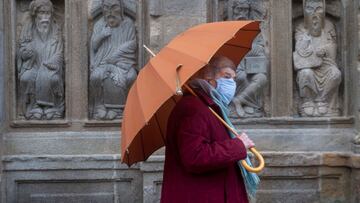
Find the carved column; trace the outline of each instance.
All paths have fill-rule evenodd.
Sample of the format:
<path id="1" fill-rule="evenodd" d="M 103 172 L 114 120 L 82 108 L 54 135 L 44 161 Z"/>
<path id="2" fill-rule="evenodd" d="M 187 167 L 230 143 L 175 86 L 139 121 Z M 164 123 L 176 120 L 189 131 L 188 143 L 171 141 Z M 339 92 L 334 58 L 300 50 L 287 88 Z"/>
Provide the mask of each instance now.
<path id="1" fill-rule="evenodd" d="M 4 67 L 4 63 L 5 64 L 3 59 L 4 49 L 3 37 L 4 33 L 3 24 L 3 12 L 4 10 L 3 5 L 3 1 L 0 1 L 0 202 L 3 202 L 3 174 L 2 170 L 3 170 L 2 164 L 3 144 L 3 139 L 5 116 L 5 109 L 4 107 L 5 97 L 4 80 L 5 82 Z"/>
<path id="2" fill-rule="evenodd" d="M 353 148 L 353 152 L 352 165 L 351 182 L 352 182 L 351 186 L 352 202 L 353 203 L 359 202 L 360 200 L 360 134 L 357 134 L 354 139 L 352 144 Z"/>
<path id="3" fill-rule="evenodd" d="M 67 77 L 65 82 L 66 86 L 67 100 L 67 104 L 66 113 L 71 120 L 77 121 L 87 119 L 87 81 L 88 75 L 86 70 L 88 66 L 87 34 L 88 36 L 87 25 L 88 20 L 87 15 L 87 1 L 81 0 L 70 0 L 65 6 L 65 16 L 72 20 L 70 22 L 66 21 L 65 26 L 65 37 L 66 41 L 65 52 L 68 58 L 66 72 Z"/>
<path id="4" fill-rule="evenodd" d="M 271 111 L 272 117 L 290 116 L 292 115 L 293 97 L 292 99 L 293 91 L 293 82 L 292 59 L 292 17 L 291 13 L 292 7 L 292 0 L 270 0 L 271 15 L 272 15 L 270 22 L 270 39 L 271 77 Z"/>

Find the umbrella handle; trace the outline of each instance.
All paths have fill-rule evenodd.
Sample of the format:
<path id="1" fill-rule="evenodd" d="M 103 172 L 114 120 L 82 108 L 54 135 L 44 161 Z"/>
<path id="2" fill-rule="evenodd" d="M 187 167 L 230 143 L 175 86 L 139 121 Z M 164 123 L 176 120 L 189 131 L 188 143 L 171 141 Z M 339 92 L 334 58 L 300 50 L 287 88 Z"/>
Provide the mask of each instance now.
<path id="1" fill-rule="evenodd" d="M 253 153 L 258 160 L 259 162 L 259 166 L 255 167 L 250 167 L 245 160 L 241 160 L 241 163 L 244 168 L 248 171 L 254 173 L 258 173 L 262 171 L 265 166 L 265 162 L 263 156 L 257 151 L 255 147 L 251 147 L 249 150 Z"/>
<path id="2" fill-rule="evenodd" d="M 180 83 L 180 77 L 179 72 L 183 65 L 182 64 L 178 64 L 176 70 L 176 95 L 180 96 L 184 95 L 183 94 Z"/>
<path id="3" fill-rule="evenodd" d="M 246 170 L 250 172 L 257 173 L 258 173 L 263 170 L 264 166 L 265 168 L 265 163 L 264 159 L 261 154 L 257 151 L 255 147 L 251 147 L 249 150 L 252 152 L 259 161 L 259 166 L 257 167 L 251 167 L 247 164 L 245 160 L 241 160 L 241 163 Z M 225 122 L 211 107 L 208 107 L 211 112 L 229 129 L 234 135 L 238 136 L 238 134 L 235 129 L 234 129 Z M 195 96 L 197 96 L 197 94 L 186 84 L 184 84 L 185 88 L 192 94 Z"/>
<path id="4" fill-rule="evenodd" d="M 247 164 L 245 160 L 241 160 L 241 163 L 246 170 L 250 172 L 257 173 L 261 172 L 265 166 L 265 162 L 264 159 L 261 154 L 257 151 L 255 147 L 248 148 L 255 156 L 258 160 L 259 162 L 259 166 L 257 167 L 251 167 Z M 213 114 L 235 135 L 238 136 L 238 134 L 235 129 L 234 129 L 225 122 L 211 107 L 208 107 Z"/>

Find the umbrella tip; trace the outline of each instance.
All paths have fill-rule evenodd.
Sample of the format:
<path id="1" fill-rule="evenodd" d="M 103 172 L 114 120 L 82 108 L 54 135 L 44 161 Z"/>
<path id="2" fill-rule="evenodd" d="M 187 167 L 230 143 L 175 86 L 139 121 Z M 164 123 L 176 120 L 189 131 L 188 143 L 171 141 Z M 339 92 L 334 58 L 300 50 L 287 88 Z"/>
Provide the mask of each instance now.
<path id="1" fill-rule="evenodd" d="M 143 47 L 153 56 L 151 57 L 155 57 L 156 55 L 153 51 L 144 44 L 143 43 Z"/>
<path id="2" fill-rule="evenodd" d="M 176 95 L 178 96 L 182 96 L 183 94 L 183 90 L 182 92 L 181 88 L 180 88 L 176 90 Z"/>

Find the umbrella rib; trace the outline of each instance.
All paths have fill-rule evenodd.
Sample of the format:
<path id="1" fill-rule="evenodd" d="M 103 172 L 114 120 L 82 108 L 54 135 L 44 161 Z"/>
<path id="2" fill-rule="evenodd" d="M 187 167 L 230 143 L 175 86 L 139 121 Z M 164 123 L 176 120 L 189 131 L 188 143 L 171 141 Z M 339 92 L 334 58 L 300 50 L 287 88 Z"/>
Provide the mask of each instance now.
<path id="1" fill-rule="evenodd" d="M 145 161 L 146 158 L 145 153 L 144 147 L 143 136 L 142 129 L 140 132 L 141 146 L 142 146 L 143 160 Z"/>
<path id="2" fill-rule="evenodd" d="M 140 86 L 136 85 L 136 89 L 137 93 L 136 95 L 138 98 L 139 104 L 139 108 L 141 108 L 141 112 L 144 119 L 145 119 L 145 123 L 144 123 L 145 125 L 148 121 L 147 119 L 146 121 L 146 116 L 144 112 L 142 107 L 145 105 L 142 105 L 142 101 L 143 101 L 139 96 L 138 92 L 140 92 L 142 91 L 139 91 L 139 87 Z"/>
<path id="3" fill-rule="evenodd" d="M 157 114 L 155 114 L 155 119 L 158 126 L 158 128 L 160 132 L 162 139 L 165 145 L 165 140 L 164 135 L 161 129 L 160 124 L 158 120 Z"/>
<path id="4" fill-rule="evenodd" d="M 260 29 L 256 30 L 245 29 L 241 29 L 238 31 L 245 31 L 256 32 L 260 32 Z"/>
<path id="5" fill-rule="evenodd" d="M 130 167 L 130 160 L 129 153 L 125 152 L 127 157 L 127 163 Z"/>
<path id="6" fill-rule="evenodd" d="M 243 46 L 240 46 L 238 45 L 225 43 L 226 46 L 229 46 L 238 47 L 250 50 L 251 48 Z"/>
<path id="7" fill-rule="evenodd" d="M 171 98 L 176 105 L 177 103 L 177 102 L 175 98 L 174 97 L 173 95 Z"/>

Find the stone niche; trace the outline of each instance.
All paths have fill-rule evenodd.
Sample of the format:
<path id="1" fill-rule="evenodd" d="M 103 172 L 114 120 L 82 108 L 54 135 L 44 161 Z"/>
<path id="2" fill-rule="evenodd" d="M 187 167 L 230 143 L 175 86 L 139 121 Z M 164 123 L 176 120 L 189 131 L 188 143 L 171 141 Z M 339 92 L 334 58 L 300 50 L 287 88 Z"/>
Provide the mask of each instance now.
<path id="1" fill-rule="evenodd" d="M 138 40 L 142 38 L 137 31 L 139 27 L 137 13 L 138 1 L 108 0 L 102 1 L 100 0 L 88 0 L 89 18 L 89 88 L 89 118 L 96 120 L 120 120 L 122 116 L 128 92 L 131 86 L 135 80 L 142 63 L 139 56 L 142 52 L 138 51 Z"/>
<path id="2" fill-rule="evenodd" d="M 230 116 L 235 119 L 238 118 L 256 118 L 269 116 L 270 112 L 269 106 L 270 100 L 269 90 L 270 68 L 269 45 L 269 2 L 268 0 L 229 0 L 227 1 L 219 1 L 219 7 L 223 12 L 218 15 L 219 20 L 258 20 L 262 21 L 261 26 L 261 32 L 255 39 L 252 45 L 252 49 L 237 66 L 236 76 L 237 88 L 235 96 L 230 106 Z"/>
<path id="3" fill-rule="evenodd" d="M 16 113 L 15 120 L 54 120 L 63 119 L 65 115 L 65 75 L 63 26 L 64 10 L 64 0 L 54 1 L 37 0 L 31 1 L 19 0 L 15 2 L 16 4 L 16 40 L 16 47 L 14 63 L 16 87 Z"/>
<path id="4" fill-rule="evenodd" d="M 329 1 L 321 0 L 293 0 L 293 59 L 294 81 L 294 107 L 297 109 L 295 115 L 302 117 L 334 117 L 344 115 L 344 110 L 346 110 L 346 97 L 351 95 L 344 95 L 345 89 L 344 84 L 347 69 L 344 57 L 346 49 L 346 45 L 342 43 L 345 36 L 343 17 L 341 12 L 343 4 L 340 0 L 333 0 Z"/>

